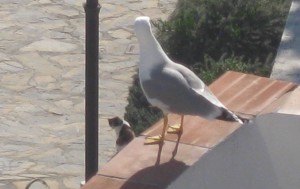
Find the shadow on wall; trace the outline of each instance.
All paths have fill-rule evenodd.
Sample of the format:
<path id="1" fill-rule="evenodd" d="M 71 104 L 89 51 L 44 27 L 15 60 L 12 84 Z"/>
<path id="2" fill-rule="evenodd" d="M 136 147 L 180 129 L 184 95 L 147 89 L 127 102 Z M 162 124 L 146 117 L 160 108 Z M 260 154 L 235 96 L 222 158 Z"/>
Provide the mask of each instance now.
<path id="1" fill-rule="evenodd" d="M 181 174 L 189 167 L 184 163 L 180 161 L 174 160 L 176 159 L 172 159 L 168 162 L 154 165 L 155 166 L 148 167 L 140 171 L 135 174 L 130 178 L 128 180 L 121 188 L 122 189 L 132 189 L 132 183 L 137 182 L 145 183 L 149 186 L 146 186 L 142 189 L 164 189 Z M 164 176 L 157 179 L 155 179 L 155 183 L 151 182 L 151 178 L 156 176 L 154 175 L 162 175 Z"/>
<path id="2" fill-rule="evenodd" d="M 258 189 L 299 189 L 300 185 L 299 174 L 300 176 L 300 151 L 299 147 L 300 141 L 300 133 L 299 116 L 275 113 L 273 114 L 263 115 L 259 116 L 250 124 L 240 128 L 223 142 L 206 154 L 176 180 L 168 189 L 180 189 L 184 188 L 195 189 Z"/>

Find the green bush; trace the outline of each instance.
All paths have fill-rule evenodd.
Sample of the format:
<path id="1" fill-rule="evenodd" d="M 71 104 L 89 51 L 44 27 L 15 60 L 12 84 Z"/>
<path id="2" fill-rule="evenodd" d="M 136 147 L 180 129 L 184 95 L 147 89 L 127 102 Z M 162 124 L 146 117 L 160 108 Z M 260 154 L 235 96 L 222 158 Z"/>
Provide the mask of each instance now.
<path id="1" fill-rule="evenodd" d="M 133 79 L 133 84 L 130 88 L 129 91 L 129 95 L 127 99 L 128 100 L 128 104 L 125 109 L 126 109 L 126 114 L 125 112 L 124 119 L 128 121 L 129 121 L 136 134 L 139 134 L 143 131 L 148 127 L 159 120 L 162 116 L 163 115 L 161 111 L 157 108 L 153 107 L 151 107 L 143 93 L 139 83 L 139 79 L 137 75 L 135 75 Z"/>
<path id="2" fill-rule="evenodd" d="M 163 48 L 174 61 L 183 63 L 194 71 L 205 83 L 209 84 L 225 72 L 229 70 L 244 72 L 264 76 L 269 76 L 277 49 L 280 41 L 286 18 L 291 0 L 178 0 L 176 9 L 167 21 L 159 20 L 152 22 L 157 29 L 156 35 Z M 162 113 L 157 109 L 150 106 L 143 94 L 139 85 L 138 77 L 136 75 L 132 86 L 129 91 L 128 104 L 126 108 L 125 119 L 130 122 L 134 130 L 138 134 L 162 117 Z"/>
<path id="3" fill-rule="evenodd" d="M 191 65 L 204 62 L 204 57 L 207 55 L 218 61 L 225 53 L 228 57 L 233 56 L 242 56 L 243 60 L 253 62 L 258 61 L 263 62 L 271 65 L 279 45 L 287 13 L 289 9 L 290 0 L 179 0 L 175 10 L 168 21 L 157 20 L 154 24 L 158 29 L 157 36 L 163 47 L 175 61 Z"/>
<path id="4" fill-rule="evenodd" d="M 216 61 L 209 57 L 205 56 L 204 61 L 206 65 L 209 65 L 209 68 L 202 69 L 204 68 L 199 64 L 195 64 L 192 66 L 192 70 L 207 84 L 211 83 L 217 78 L 227 71 L 235 71 L 245 73 L 250 73 L 252 74 L 265 76 L 270 74 L 270 68 L 265 66 L 262 64 L 258 62 L 251 64 L 248 63 L 243 61 L 242 58 L 238 57 L 231 57 L 223 59 Z"/>

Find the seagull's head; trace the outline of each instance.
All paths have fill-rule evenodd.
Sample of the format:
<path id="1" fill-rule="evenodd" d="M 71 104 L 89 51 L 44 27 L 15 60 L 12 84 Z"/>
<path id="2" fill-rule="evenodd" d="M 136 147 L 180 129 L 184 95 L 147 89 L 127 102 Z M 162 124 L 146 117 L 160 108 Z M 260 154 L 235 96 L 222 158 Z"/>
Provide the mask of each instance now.
<path id="1" fill-rule="evenodd" d="M 141 17 L 137 17 L 135 20 L 134 26 L 135 32 L 138 38 L 143 37 L 148 34 L 150 33 L 151 35 L 151 27 L 150 18 L 146 16 L 139 16 Z"/>

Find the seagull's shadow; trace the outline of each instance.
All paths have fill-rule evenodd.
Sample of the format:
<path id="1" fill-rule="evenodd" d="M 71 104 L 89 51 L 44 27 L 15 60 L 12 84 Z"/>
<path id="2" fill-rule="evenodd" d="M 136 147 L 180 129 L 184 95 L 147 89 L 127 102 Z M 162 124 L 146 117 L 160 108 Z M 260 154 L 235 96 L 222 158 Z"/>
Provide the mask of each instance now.
<path id="1" fill-rule="evenodd" d="M 175 159 L 176 154 L 177 154 L 180 141 L 182 134 L 181 132 L 179 135 L 178 133 L 178 138 L 174 149 L 172 153 L 172 157 L 170 161 Z M 160 164 L 161 154 L 163 147 L 163 143 L 158 144 L 159 146 L 158 154 L 157 155 L 157 159 L 155 165 L 159 165 Z"/>
<path id="2" fill-rule="evenodd" d="M 148 167 L 139 171 L 132 176 L 122 185 L 121 189 L 132 189 L 132 183 L 139 183 L 143 186 L 140 188 L 159 189 L 165 189 L 172 181 L 176 180 L 177 177 L 183 173 L 183 171 L 187 169 L 189 167 L 184 163 L 173 159 L 168 162 Z"/>
<path id="3" fill-rule="evenodd" d="M 184 163 L 184 162 L 176 160 L 175 158 L 178 150 L 179 142 L 181 135 L 179 135 L 179 137 L 171 157 L 169 161 L 164 163 L 161 163 L 161 159 L 162 151 L 164 146 L 163 143 L 159 145 L 159 149 L 157 154 L 157 158 L 155 163 L 153 166 L 147 167 L 139 171 L 132 176 L 122 185 L 121 189 L 132 189 L 133 183 L 139 183 L 141 184 L 140 188 L 147 189 L 163 189 L 167 188 L 167 186 L 186 170 L 189 166 Z"/>

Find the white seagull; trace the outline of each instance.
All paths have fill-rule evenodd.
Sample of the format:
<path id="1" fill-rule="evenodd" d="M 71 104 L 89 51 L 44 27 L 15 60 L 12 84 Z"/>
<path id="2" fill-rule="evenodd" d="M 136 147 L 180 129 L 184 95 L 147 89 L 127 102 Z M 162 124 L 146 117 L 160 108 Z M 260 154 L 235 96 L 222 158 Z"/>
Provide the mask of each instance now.
<path id="1" fill-rule="evenodd" d="M 178 126 L 171 126 L 168 131 L 175 133 L 183 133 L 183 121 L 184 115 L 195 115 L 211 120 L 216 119 L 228 121 L 234 121 L 243 124 L 243 121 L 236 115 L 227 109 L 212 93 L 201 79 L 197 77 L 195 73 L 183 66 L 172 61 L 166 54 L 154 36 L 151 29 L 150 18 L 145 16 L 135 18 L 134 28 L 139 44 L 140 49 L 139 74 L 140 83 L 143 91 L 149 103 L 161 109 L 164 114 L 164 124 L 162 134 L 158 136 L 148 137 L 145 142 L 145 144 L 154 144 L 164 142 L 166 128 L 168 124 L 167 114 L 172 113 L 181 115 L 181 124 Z"/>

